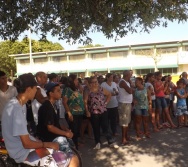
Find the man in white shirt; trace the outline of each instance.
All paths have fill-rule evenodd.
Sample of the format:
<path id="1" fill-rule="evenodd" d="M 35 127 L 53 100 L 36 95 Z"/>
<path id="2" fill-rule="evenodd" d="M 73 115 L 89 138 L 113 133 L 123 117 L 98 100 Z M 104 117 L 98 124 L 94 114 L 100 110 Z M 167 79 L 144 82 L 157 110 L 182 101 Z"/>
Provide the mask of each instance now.
<path id="1" fill-rule="evenodd" d="M 7 79 L 6 73 L 2 71 L 0 71 L 0 119 L 1 121 L 2 113 L 3 109 L 5 105 L 11 98 L 16 96 L 17 95 L 17 91 L 15 87 L 13 86 L 9 86 L 7 83 L 8 80 Z"/>
<path id="2" fill-rule="evenodd" d="M 44 87 L 47 83 L 47 74 L 43 72 L 37 72 L 36 75 L 35 75 L 38 86 L 37 87 L 37 91 L 35 97 L 35 98 L 32 102 L 32 110 L 34 118 L 35 123 L 37 126 L 38 122 L 38 111 L 41 105 L 44 101 L 48 99 L 47 96 L 46 92 L 44 88 Z"/>
<path id="3" fill-rule="evenodd" d="M 131 120 L 131 111 L 133 98 L 131 85 L 130 82 L 131 75 L 130 71 L 127 70 L 123 72 L 123 78 L 120 80 L 119 85 L 119 119 L 120 126 L 122 127 L 122 145 L 124 145 L 128 144 L 129 137 L 128 136 L 128 126 Z"/>

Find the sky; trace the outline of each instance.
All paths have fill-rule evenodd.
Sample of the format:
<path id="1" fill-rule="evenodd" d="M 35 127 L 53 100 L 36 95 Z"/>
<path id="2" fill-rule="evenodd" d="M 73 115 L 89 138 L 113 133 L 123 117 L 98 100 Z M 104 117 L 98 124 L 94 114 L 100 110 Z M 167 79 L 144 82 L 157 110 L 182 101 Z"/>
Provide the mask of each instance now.
<path id="1" fill-rule="evenodd" d="M 100 44 L 104 46 L 120 46 L 125 45 L 142 44 L 147 43 L 160 42 L 177 41 L 188 40 L 188 22 L 183 23 L 173 22 L 168 22 L 168 26 L 167 28 L 161 27 L 157 27 L 151 30 L 150 33 L 143 33 L 145 32 L 139 33 L 129 34 L 126 36 L 116 41 L 113 39 L 107 39 L 103 34 L 98 32 L 89 34 L 89 37 L 93 40 L 93 44 Z M 52 37 L 49 33 L 47 36 L 48 41 L 57 42 L 61 44 L 64 48 L 65 50 L 69 50 L 78 49 L 79 46 L 83 46 L 81 44 L 77 44 L 71 45 L 62 40 L 58 40 L 58 37 Z M 31 33 L 31 38 L 37 40 L 40 38 L 36 35 Z M 20 37 L 19 39 L 22 39 L 29 32 L 24 32 Z"/>

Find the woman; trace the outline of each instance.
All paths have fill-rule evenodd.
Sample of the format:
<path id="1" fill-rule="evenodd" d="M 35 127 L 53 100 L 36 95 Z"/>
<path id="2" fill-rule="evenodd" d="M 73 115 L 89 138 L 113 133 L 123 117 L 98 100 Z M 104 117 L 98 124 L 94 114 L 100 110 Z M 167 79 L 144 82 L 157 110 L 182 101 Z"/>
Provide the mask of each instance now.
<path id="1" fill-rule="evenodd" d="M 118 111 L 118 102 L 116 97 L 118 94 L 118 90 L 115 82 L 113 82 L 113 74 L 109 73 L 107 75 L 106 73 L 106 78 L 105 83 L 104 81 L 101 85 L 101 87 L 105 89 L 111 93 L 111 98 L 109 102 L 106 107 L 107 108 L 108 116 L 108 122 L 110 123 L 110 127 L 113 135 L 116 136 L 117 134 L 116 122 L 117 118 L 116 120 L 118 113 L 117 115 Z"/>
<path id="2" fill-rule="evenodd" d="M 22 162 L 29 165 L 34 166 L 38 166 L 39 163 L 42 166 L 46 166 L 57 167 L 60 162 L 65 166 L 71 165 L 75 166 L 73 159 L 64 153 L 59 151 L 54 153 L 53 150 L 59 150 L 59 144 L 56 142 L 42 142 L 35 139 L 34 137 L 30 136 L 27 130 L 27 125 L 26 118 L 24 114 L 23 109 L 27 101 L 32 100 L 35 96 L 37 89 L 37 84 L 32 74 L 24 74 L 14 81 L 14 84 L 17 89 L 18 95 L 10 100 L 6 105 L 3 112 L 2 123 L 2 132 L 6 147 L 10 156 L 18 163 Z M 56 158 L 57 155 L 65 158 L 62 161 L 58 162 Z"/>
<path id="3" fill-rule="evenodd" d="M 92 136 L 92 128 L 90 118 L 86 116 L 86 112 L 83 117 L 83 120 L 81 126 L 80 136 L 83 143 L 85 142 L 84 137 L 85 130 L 87 129 L 88 135 L 90 139 L 94 138 Z M 83 93 L 83 98 L 89 91 L 89 77 L 85 77 L 87 78 L 84 78 L 84 82 Z"/>
<path id="4" fill-rule="evenodd" d="M 143 123 L 143 125 L 145 137 L 150 138 L 149 129 L 148 130 L 149 120 L 149 111 L 148 113 L 149 105 L 153 104 L 152 103 L 151 98 L 149 90 L 144 87 L 143 83 L 143 79 L 139 77 L 137 77 L 135 81 L 135 84 L 136 88 L 134 94 L 134 99 L 135 117 L 135 123 L 137 138 L 137 140 L 139 140 L 141 139 L 141 135 L 140 128 L 142 121 Z"/>
<path id="5" fill-rule="evenodd" d="M 151 99 L 152 101 L 151 105 L 149 105 L 149 111 L 151 120 L 153 127 L 154 132 L 155 132 L 159 131 L 156 125 L 155 114 L 156 104 L 156 100 L 155 93 L 153 85 L 154 79 L 155 81 L 154 74 L 152 73 L 148 73 L 146 77 L 145 83 L 145 87 L 148 89 L 149 89 L 151 95 Z"/>
<path id="6" fill-rule="evenodd" d="M 77 149 L 78 149 L 78 138 L 80 133 L 80 129 L 83 117 L 84 111 L 84 106 L 83 97 L 78 88 L 79 86 L 79 84 L 77 76 L 73 74 L 72 74 L 68 76 L 68 81 L 65 85 L 65 87 L 62 92 L 63 100 L 63 104 L 65 108 L 65 110 L 68 115 L 68 123 L 70 128 L 74 135 L 72 139 L 73 139 L 74 142 Z"/>
<path id="7" fill-rule="evenodd" d="M 108 130 L 108 115 L 107 111 L 106 106 L 109 102 L 111 98 L 111 93 L 109 92 L 105 89 L 99 86 L 99 85 L 98 81 L 96 77 L 91 77 L 89 81 L 90 85 L 89 90 L 90 91 L 86 93 L 84 97 L 84 104 L 86 113 L 88 117 L 91 117 L 91 121 L 93 129 L 94 134 L 95 142 L 96 145 L 94 149 L 100 149 L 100 142 L 101 144 L 100 137 L 100 129 L 101 127 L 106 136 L 109 144 L 112 144 L 112 139 L 110 135 L 109 137 Z M 105 97 L 106 95 L 106 99 Z"/>
<path id="8" fill-rule="evenodd" d="M 163 82 L 161 81 L 162 77 L 162 76 L 161 72 L 156 72 L 155 75 L 156 80 L 154 84 L 154 86 L 156 97 L 156 104 L 157 120 L 157 124 L 159 129 L 163 127 L 160 124 L 159 117 L 161 108 L 165 114 L 165 116 L 167 120 L 171 127 L 171 128 L 175 128 L 176 127 L 172 121 L 170 116 L 167 104 L 165 98 L 165 94 L 164 92 L 165 88 Z"/>

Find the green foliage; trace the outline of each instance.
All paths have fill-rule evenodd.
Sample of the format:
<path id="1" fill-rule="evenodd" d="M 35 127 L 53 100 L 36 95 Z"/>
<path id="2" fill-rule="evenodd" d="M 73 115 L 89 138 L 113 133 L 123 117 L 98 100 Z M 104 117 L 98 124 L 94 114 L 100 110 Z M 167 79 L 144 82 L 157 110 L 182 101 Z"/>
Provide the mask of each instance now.
<path id="1" fill-rule="evenodd" d="M 148 32 L 155 27 L 161 25 L 165 27 L 167 26 L 167 20 L 174 21 L 174 20 L 187 21 L 188 12 L 187 11 L 188 4 L 187 0 L 57 0 L 51 0 L 47 1 L 41 0 L 18 0 L 14 1 L 10 0 L 0 1 L 0 36 L 4 39 L 17 39 L 21 33 L 28 29 L 29 25 L 31 26 L 33 31 L 41 34 L 41 38 L 45 39 L 47 32 L 51 32 L 52 36 L 58 36 L 59 38 L 68 42 L 73 41 L 73 43 L 77 41 L 80 43 L 86 44 L 91 43 L 92 40 L 88 37 L 88 32 L 103 32 L 107 38 L 113 38 L 117 39 L 125 36 L 129 32 L 134 33 L 138 31 L 144 31 Z"/>
<path id="2" fill-rule="evenodd" d="M 94 44 L 96 45 L 90 44 L 87 45 L 78 47 L 79 48 L 89 48 L 98 47 L 102 47 L 104 45 L 98 44 Z"/>
<path id="3" fill-rule="evenodd" d="M 26 38 L 24 38 L 21 42 L 17 41 L 14 42 L 10 41 L 6 41 L 0 42 L 0 70 L 5 71 L 9 76 L 11 73 L 11 69 L 13 72 L 14 75 L 16 71 L 16 62 L 14 59 L 14 58 L 7 56 L 9 55 L 16 54 L 29 53 L 29 40 Z M 63 50 L 64 48 L 58 43 L 53 43 L 49 41 L 38 41 L 32 40 L 32 52 L 42 52 L 59 50 Z"/>

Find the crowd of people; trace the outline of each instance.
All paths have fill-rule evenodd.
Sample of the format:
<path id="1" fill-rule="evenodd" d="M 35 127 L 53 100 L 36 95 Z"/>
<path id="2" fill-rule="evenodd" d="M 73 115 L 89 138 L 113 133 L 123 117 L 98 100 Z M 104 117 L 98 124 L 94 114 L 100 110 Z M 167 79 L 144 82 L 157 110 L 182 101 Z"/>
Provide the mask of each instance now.
<path id="1" fill-rule="evenodd" d="M 119 124 L 121 128 L 121 146 L 128 145 L 131 139 L 129 132 L 130 124 L 134 125 L 136 136 L 136 140 L 142 140 L 142 137 L 151 138 L 151 131 L 156 132 L 163 128 L 174 128 L 187 126 L 188 104 L 188 86 L 187 73 L 184 71 L 177 82 L 173 84 L 171 75 L 163 76 L 161 72 L 150 73 L 143 77 L 134 77 L 132 71 L 126 70 L 122 75 L 109 73 L 104 77 L 95 73 L 93 76 L 82 79 L 78 78 L 76 74 L 71 74 L 67 77 L 59 77 L 56 73 L 47 74 L 43 72 L 37 72 L 35 76 L 29 73 L 21 75 L 13 81 L 13 85 L 8 84 L 6 74 L 0 70 L 0 115 L 2 126 L 2 132 L 5 142 L 6 147 L 11 157 L 17 162 L 23 162 L 32 165 L 49 163 L 53 166 L 58 166 L 57 157 L 61 157 L 61 162 L 65 166 L 79 166 L 77 157 L 71 151 L 65 143 L 72 137 L 76 150 L 79 150 L 79 145 L 84 142 L 86 132 L 89 138 L 94 138 L 94 149 L 101 149 L 101 134 L 104 135 L 110 147 L 117 147 L 116 136 L 119 135 L 117 128 Z M 172 117 L 177 117 L 177 123 L 174 123 Z M 177 99 L 176 107 L 174 107 L 174 102 L 175 96 Z M 50 155 L 52 161 L 46 161 Z M 55 154 L 52 150 L 56 150 Z"/>

